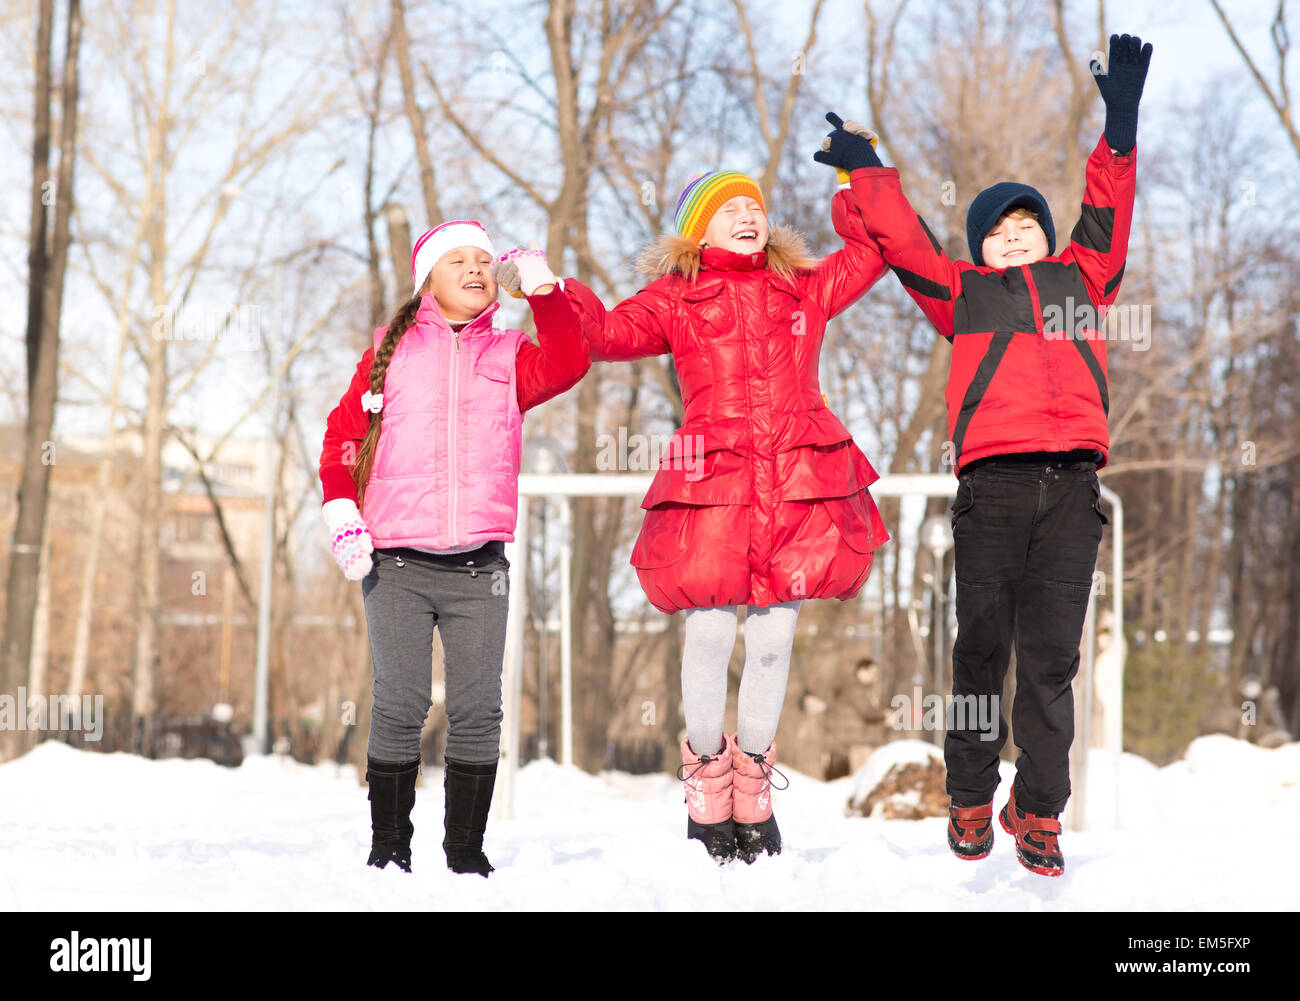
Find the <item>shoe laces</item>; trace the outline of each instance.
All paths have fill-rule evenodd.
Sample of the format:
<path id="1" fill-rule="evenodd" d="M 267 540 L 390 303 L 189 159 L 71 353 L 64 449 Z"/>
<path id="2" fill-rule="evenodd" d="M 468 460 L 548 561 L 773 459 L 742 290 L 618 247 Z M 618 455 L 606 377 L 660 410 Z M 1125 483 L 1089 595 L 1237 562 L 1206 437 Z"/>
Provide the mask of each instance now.
<path id="1" fill-rule="evenodd" d="M 709 764 L 721 758 L 723 754 L 715 754 L 711 755 L 706 754 L 698 756 L 698 762 L 690 763 L 684 763 L 677 769 L 677 778 L 682 781 L 689 781 L 701 770 Z M 696 767 L 688 774 L 683 774 L 688 765 L 693 763 Z"/>
<path id="2" fill-rule="evenodd" d="M 773 764 L 769 763 L 763 753 L 753 754 L 749 752 L 742 752 L 752 759 L 760 768 L 763 774 L 763 780 L 772 788 L 778 791 L 782 791 L 788 788 L 789 784 L 788 777 Z M 781 776 L 785 783 L 781 786 L 775 786 L 771 781 L 771 776 L 774 773 Z"/>

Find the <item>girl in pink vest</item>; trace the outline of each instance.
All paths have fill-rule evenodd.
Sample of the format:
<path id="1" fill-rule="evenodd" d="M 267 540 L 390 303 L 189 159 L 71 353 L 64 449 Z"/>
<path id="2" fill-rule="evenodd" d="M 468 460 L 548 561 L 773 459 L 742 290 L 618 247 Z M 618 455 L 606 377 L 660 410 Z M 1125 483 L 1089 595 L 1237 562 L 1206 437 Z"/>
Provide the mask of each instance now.
<path id="1" fill-rule="evenodd" d="M 415 245 L 411 265 L 416 293 L 373 338 L 343 398 L 328 419 L 320 465 L 325 517 L 337 563 L 348 578 L 362 583 L 374 671 L 374 696 L 367 766 L 373 840 L 368 864 L 382 868 L 390 861 L 411 872 L 411 813 L 420 758 L 420 735 L 430 706 L 432 631 L 439 627 L 445 652 L 446 704 L 449 726 L 445 760 L 445 836 L 443 844 L 449 869 L 486 875 L 493 870 L 481 848 L 497 769 L 501 719 L 501 678 L 507 615 L 509 565 L 502 550 L 515 528 L 524 412 L 576 385 L 591 365 L 576 316 L 539 251 L 513 250 L 495 263 L 487 232 L 476 222 L 452 221 L 424 233 Z M 537 323 L 539 345 L 520 331 L 493 327 L 499 278 L 527 297 Z"/>

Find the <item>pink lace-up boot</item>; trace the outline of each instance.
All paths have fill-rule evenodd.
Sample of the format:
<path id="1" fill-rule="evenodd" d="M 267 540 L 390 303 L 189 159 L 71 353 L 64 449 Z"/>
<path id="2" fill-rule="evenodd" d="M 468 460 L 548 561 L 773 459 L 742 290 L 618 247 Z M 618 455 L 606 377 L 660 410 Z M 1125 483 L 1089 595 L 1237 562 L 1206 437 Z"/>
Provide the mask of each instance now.
<path id="1" fill-rule="evenodd" d="M 761 852 L 776 856 L 781 850 L 781 836 L 772 810 L 771 793 L 773 788 L 771 778 L 773 773 L 785 777 L 774 765 L 776 750 L 775 741 L 762 754 L 742 752 L 735 733 L 728 737 L 734 773 L 733 786 L 733 818 L 735 826 L 737 854 L 751 865 Z M 777 789 L 788 787 L 788 782 Z"/>
<path id="2" fill-rule="evenodd" d="M 735 830 L 732 819 L 732 755 L 726 742 L 721 750 L 713 754 L 698 754 L 692 750 L 687 739 L 681 745 L 683 764 L 677 775 L 684 783 L 688 817 L 687 838 L 702 841 L 713 858 L 722 865 L 736 856 Z"/>

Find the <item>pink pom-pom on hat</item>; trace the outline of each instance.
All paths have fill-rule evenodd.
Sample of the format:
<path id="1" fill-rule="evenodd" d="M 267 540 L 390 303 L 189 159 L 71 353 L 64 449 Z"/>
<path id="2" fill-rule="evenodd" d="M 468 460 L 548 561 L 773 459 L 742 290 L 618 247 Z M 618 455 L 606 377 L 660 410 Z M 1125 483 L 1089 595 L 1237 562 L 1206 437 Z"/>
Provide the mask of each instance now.
<path id="1" fill-rule="evenodd" d="M 436 262 L 447 252 L 462 246 L 472 246 L 483 250 L 495 258 L 495 253 L 486 229 L 477 222 L 469 220 L 452 220 L 425 232 L 415 243 L 412 254 L 412 274 L 415 291 L 419 291 Z"/>

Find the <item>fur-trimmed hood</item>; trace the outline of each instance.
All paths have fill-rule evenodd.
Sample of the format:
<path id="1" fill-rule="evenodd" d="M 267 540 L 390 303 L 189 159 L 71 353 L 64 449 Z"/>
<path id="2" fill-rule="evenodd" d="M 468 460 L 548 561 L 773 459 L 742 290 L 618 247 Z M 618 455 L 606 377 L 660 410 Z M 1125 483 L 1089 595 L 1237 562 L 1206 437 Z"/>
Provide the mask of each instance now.
<path id="1" fill-rule="evenodd" d="M 700 272 L 702 251 L 700 245 L 691 239 L 674 234 L 664 234 L 642 252 L 637 263 L 637 271 L 654 279 L 676 272 L 689 282 L 694 282 Z M 767 257 L 767 268 L 783 280 L 792 280 L 797 272 L 814 269 L 820 262 L 810 252 L 802 234 L 788 226 L 773 226 L 765 250 Z"/>

